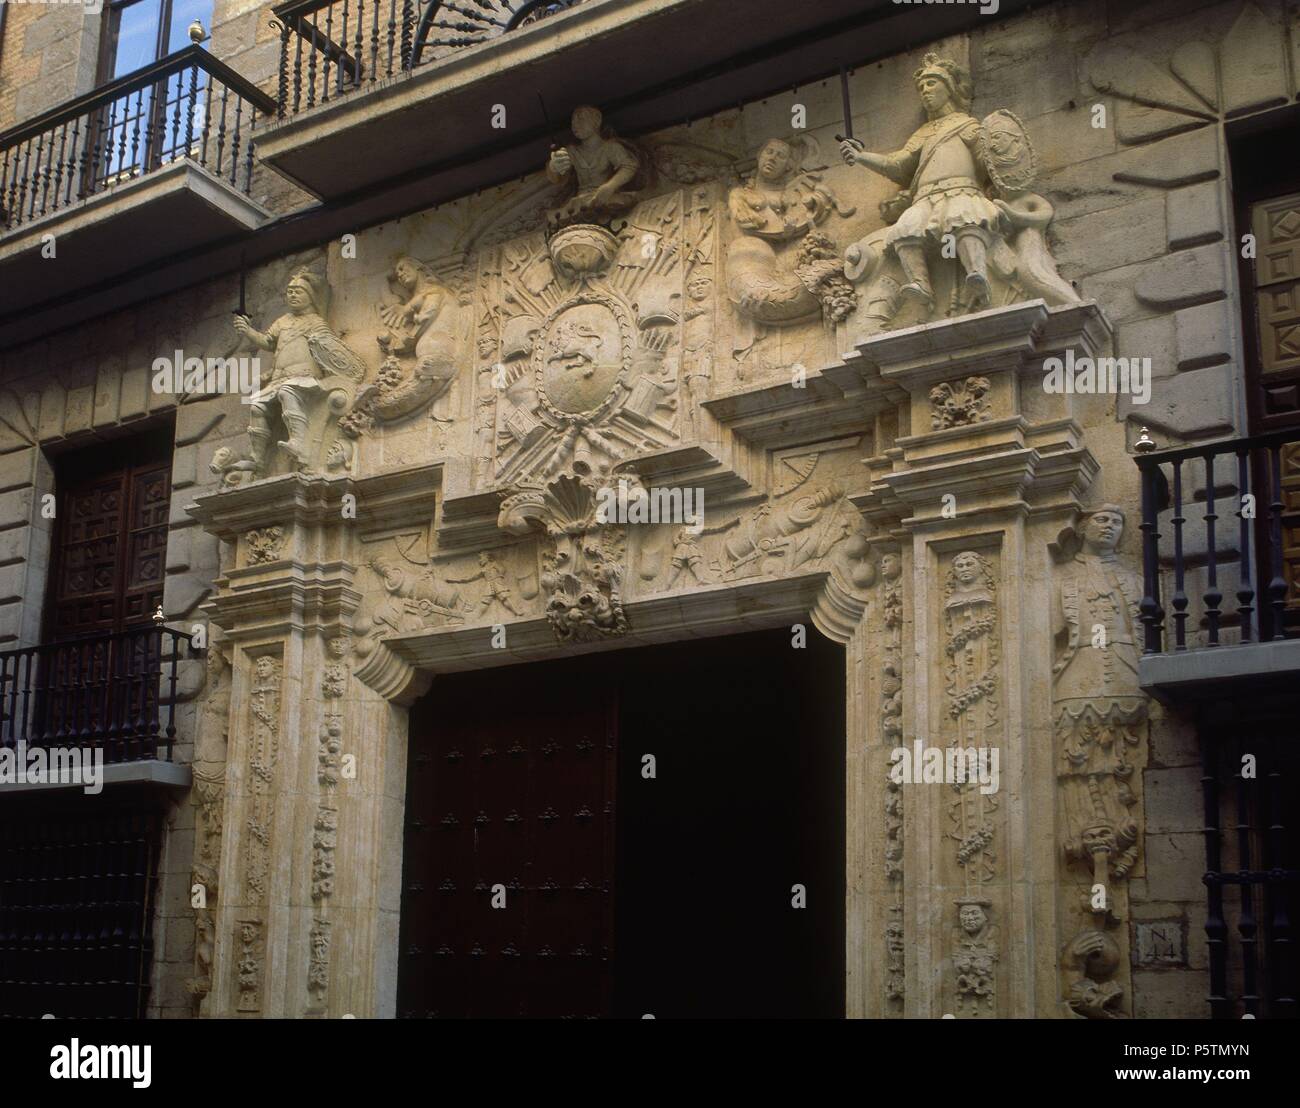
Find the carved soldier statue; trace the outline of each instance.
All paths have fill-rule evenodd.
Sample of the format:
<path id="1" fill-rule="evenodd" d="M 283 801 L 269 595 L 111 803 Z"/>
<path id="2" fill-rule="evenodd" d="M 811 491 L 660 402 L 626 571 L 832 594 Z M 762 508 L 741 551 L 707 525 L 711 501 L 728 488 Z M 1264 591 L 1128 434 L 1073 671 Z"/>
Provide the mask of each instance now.
<path id="1" fill-rule="evenodd" d="M 927 240 L 939 245 L 946 234 L 954 236 L 957 254 L 964 271 L 967 300 L 973 307 L 988 301 L 987 252 L 1001 220 L 1001 211 L 985 193 L 988 176 L 979 152 L 981 124 L 968 113 L 973 91 L 968 73 L 959 64 L 930 52 L 913 76 L 928 118 L 900 150 L 887 154 L 867 152 L 857 140 L 844 139 L 840 150 L 847 164 L 862 165 L 904 186 L 905 191 L 892 202 L 892 212 L 906 205 L 883 241 L 896 254 L 906 279 L 899 293 L 920 302 L 927 310 L 933 307 L 934 295 L 925 254 Z"/>
<path id="2" fill-rule="evenodd" d="M 1134 768 L 1128 762 L 1129 751 L 1143 739 L 1148 706 L 1138 687 L 1139 650 L 1137 632 L 1141 591 L 1135 575 L 1121 565 L 1115 553 L 1126 521 L 1120 508 L 1108 504 L 1090 514 L 1080 530 L 1081 550 L 1064 566 L 1059 579 L 1055 628 L 1059 652 L 1054 666 L 1053 711 L 1062 794 L 1067 857 L 1090 864 L 1096 881 L 1105 882 L 1108 874 L 1123 878 L 1137 859 L 1137 827 L 1130 810 L 1137 801 L 1130 786 Z"/>
<path id="3" fill-rule="evenodd" d="M 547 214 L 552 230 L 574 222 L 591 221 L 599 222 L 631 208 L 641 196 L 636 182 L 642 170 L 642 158 L 633 146 L 602 128 L 602 115 L 598 108 L 580 105 L 571 116 L 571 128 L 577 143 L 555 149 L 551 154 L 546 170 L 547 177 L 555 184 L 572 186 L 576 193 L 562 206 Z"/>
<path id="4" fill-rule="evenodd" d="M 235 314 L 234 328 L 258 347 L 274 353 L 274 365 L 268 382 L 252 395 L 249 433 L 253 471 L 258 477 L 266 474 L 269 468 L 267 449 L 271 437 L 274 417 L 278 414 L 290 437 L 277 443 L 292 459 L 296 469 L 311 465 L 308 431 L 313 409 L 327 399 L 323 380 L 340 376 L 356 383 L 364 377 L 366 367 L 325 320 L 329 289 L 321 277 L 301 267 L 290 277 L 285 296 L 290 311 L 276 319 L 264 333 L 255 329 L 247 315 Z"/>

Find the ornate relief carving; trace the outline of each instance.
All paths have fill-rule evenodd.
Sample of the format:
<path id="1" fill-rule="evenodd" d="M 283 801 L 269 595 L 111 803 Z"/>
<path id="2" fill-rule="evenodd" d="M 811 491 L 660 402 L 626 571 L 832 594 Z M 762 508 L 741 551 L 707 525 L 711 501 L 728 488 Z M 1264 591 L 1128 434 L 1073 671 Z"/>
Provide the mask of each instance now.
<path id="1" fill-rule="evenodd" d="M 513 534 L 525 534 L 537 527 L 544 533 L 546 545 L 542 557 L 541 587 L 546 596 L 545 613 L 559 641 L 585 641 L 624 634 L 628 626 L 621 599 L 626 537 L 625 528 L 597 521 L 599 479 L 579 463 L 572 472 L 552 479 L 545 486 L 525 489 L 503 498 L 498 519 L 499 526 Z M 636 482 L 625 477 L 631 487 Z"/>
<path id="2" fill-rule="evenodd" d="M 356 387 L 365 376 L 366 366 L 326 321 L 330 289 L 321 276 L 301 268 L 292 274 L 285 293 L 290 311 L 276 319 L 264 333 L 255 329 L 247 315 L 234 315 L 235 330 L 259 348 L 273 353 L 273 368 L 265 384 L 250 399 L 250 455 L 237 459 L 228 454 L 212 464 L 226 484 L 264 477 L 278 471 L 321 472 L 325 466 L 325 452 L 335 440 L 339 417 L 351 401 Z M 271 456 L 270 443 L 282 427 L 288 436 L 278 442 L 285 467 Z"/>
<path id="3" fill-rule="evenodd" d="M 952 956 L 958 1012 L 975 1018 L 994 1015 L 996 1007 L 996 965 L 999 959 L 999 931 L 990 921 L 991 903 L 988 899 L 964 897 L 956 900 L 957 922 L 952 939 Z"/>
<path id="4" fill-rule="evenodd" d="M 195 854 L 190 884 L 202 886 L 204 903 L 195 909 L 195 975 L 187 984 L 188 991 L 198 1001 L 210 992 L 215 921 L 214 916 L 218 889 L 221 839 L 224 815 L 225 780 L 231 694 L 230 664 L 222 648 L 214 642 L 209 645 L 206 661 L 207 679 L 204 702 L 198 720 L 192 769 L 196 810 Z"/>
<path id="5" fill-rule="evenodd" d="M 266 897 L 270 857 L 270 845 L 274 819 L 274 782 L 279 753 L 282 664 L 279 658 L 264 654 L 253 662 L 250 704 L 250 739 L 248 748 L 247 777 L 250 795 L 246 845 L 244 883 L 246 900 L 251 903 L 262 903 Z"/>
<path id="6" fill-rule="evenodd" d="M 1089 514 L 1078 529 L 1063 536 L 1065 559 L 1059 571 L 1054 625 L 1058 653 L 1053 669 L 1053 713 L 1064 864 L 1082 871 L 1087 890 L 1082 899 L 1081 928 L 1066 949 L 1063 962 L 1067 1000 L 1075 1013 L 1088 1019 L 1124 1016 L 1123 954 L 1108 932 L 1121 924 L 1120 891 L 1112 884 L 1127 877 L 1140 857 L 1139 803 L 1134 788 L 1147 737 L 1148 706 L 1138 686 L 1140 585 L 1135 575 L 1119 563 L 1117 549 L 1126 522 L 1123 510 L 1107 504 Z"/>
<path id="7" fill-rule="evenodd" d="M 693 271 L 686 282 L 687 301 L 683 314 L 682 341 L 682 379 L 687 391 L 685 409 L 685 436 L 698 438 L 701 404 L 709 397 L 712 386 L 715 306 L 712 267 L 706 264 Z"/>
<path id="8" fill-rule="evenodd" d="M 1113 979 L 1121 965 L 1121 953 L 1114 939 L 1102 930 L 1086 929 L 1074 937 L 1067 947 L 1065 962 L 1067 977 L 1067 999 L 1071 1009 L 1083 1018 L 1102 1019 L 1123 1017 L 1124 988 Z"/>
<path id="9" fill-rule="evenodd" d="M 904 799 L 901 785 L 887 770 L 884 806 L 884 873 L 891 889 L 892 901 L 885 930 L 886 970 L 885 989 L 886 1009 L 892 1014 L 901 1014 L 905 993 L 904 872 Z M 897 553 L 885 553 L 880 560 L 881 604 L 884 639 L 882 652 L 881 729 L 884 747 L 893 749 L 902 743 L 902 563 Z"/>
<path id="10" fill-rule="evenodd" d="M 861 165 L 899 184 L 903 190 L 880 205 L 888 227 L 871 233 L 845 251 L 847 276 L 865 286 L 867 303 L 866 333 L 964 314 L 988 306 L 1042 296 L 1051 306 L 1078 301 L 1077 293 L 1058 274 L 1043 235 L 1054 211 L 1046 199 L 1030 191 L 1036 176 L 1036 156 L 1022 124 L 1011 112 L 997 111 L 978 121 L 967 113 L 974 93 L 968 72 L 959 64 L 930 52 L 913 76 L 928 118 L 900 150 L 887 154 L 869 153 L 853 138 L 841 141 L 841 153 L 848 165 Z"/>
<path id="11" fill-rule="evenodd" d="M 359 613 L 352 624 L 356 639 L 354 651 L 362 657 L 369 655 L 380 638 L 386 635 L 419 630 L 429 626 L 464 623 L 468 611 L 459 592 L 440 580 L 432 567 L 404 564 L 395 558 L 376 555 L 367 564 L 379 579 L 388 597 L 372 602 L 368 612 Z"/>
<path id="12" fill-rule="evenodd" d="M 279 559 L 285 538 L 285 531 L 279 527 L 270 527 L 257 530 L 251 530 L 245 536 L 248 565 L 255 565 L 273 562 Z"/>
<path id="13" fill-rule="evenodd" d="M 989 379 L 981 376 L 971 376 L 962 381 L 941 383 L 931 389 L 929 395 L 932 429 L 939 430 L 985 422 L 991 418 L 991 411 L 986 397 L 990 387 Z"/>
<path id="14" fill-rule="evenodd" d="M 1060 652 L 1053 668 L 1053 716 L 1057 744 L 1066 859 L 1087 866 L 1095 882 L 1107 885 L 1110 877 L 1125 878 L 1138 858 L 1138 838 L 1130 756 L 1146 737 L 1147 701 L 1138 688 L 1138 633 L 1141 590 L 1135 575 L 1120 564 L 1115 553 L 1126 521 L 1122 509 L 1107 505 L 1090 514 L 1077 537 L 1082 547 L 1063 567 L 1059 578 L 1056 632 Z"/>
<path id="15" fill-rule="evenodd" d="M 522 614 L 514 605 L 513 591 L 506 573 L 489 552 L 483 550 L 478 557 L 479 570 L 463 578 L 446 577 L 448 584 L 467 584 L 482 580 L 485 590 L 473 609 L 470 618 L 482 619 L 498 605 L 511 615 L 518 616 Z"/>
<path id="16" fill-rule="evenodd" d="M 757 508 L 737 531 L 723 542 L 723 561 L 713 565 L 723 580 L 731 581 L 792 571 L 825 558 L 852 589 L 865 589 L 875 582 L 875 566 L 870 560 L 862 518 L 839 486 L 829 485 L 778 506 L 766 503 Z M 741 523 L 737 520 L 713 530 L 726 530 Z"/>
<path id="17" fill-rule="evenodd" d="M 835 323 L 850 315 L 858 301 L 834 242 L 816 228 L 834 212 L 847 218 L 856 210 L 842 207 L 819 173 L 803 166 L 816 152 L 815 141 L 805 135 L 794 142 L 771 138 L 759 151 L 755 173 L 745 185 L 733 189 L 727 199 L 732 222 L 739 233 L 727 250 L 727 289 L 740 321 L 732 344 L 740 378 L 744 379 L 743 360 L 767 328 L 799 324 L 822 316 Z M 795 249 L 778 252 L 778 247 L 791 245 Z"/>
<path id="18" fill-rule="evenodd" d="M 964 550 L 954 557 L 944 582 L 943 621 L 946 659 L 945 679 L 948 745 L 960 751 L 975 750 L 991 739 L 995 746 L 999 735 L 999 698 L 1000 634 L 998 623 L 996 579 L 991 561 L 979 553 Z M 949 837 L 956 842 L 956 862 L 965 869 L 968 883 L 978 884 L 992 880 L 996 866 L 994 815 L 1000 806 L 996 793 L 984 794 L 976 780 L 952 783 L 953 799 L 948 803 Z"/>
<path id="19" fill-rule="evenodd" d="M 638 203 L 618 232 L 586 224 L 568 226 L 552 234 L 548 245 L 537 235 L 484 252 L 479 261 L 476 347 L 480 361 L 475 408 L 476 453 L 489 460 L 478 463 L 482 480 L 527 483 L 544 480 L 577 461 L 598 472 L 633 452 L 667 446 L 679 436 L 676 425 L 681 360 L 683 283 L 694 267 L 707 265 L 712 256 L 711 213 L 697 211 L 684 191 Z M 703 344 L 698 321 L 693 336 L 698 374 L 698 351 Z M 487 361 L 495 350 L 500 361 Z"/>
<path id="20" fill-rule="evenodd" d="M 329 981 L 330 923 L 317 918 L 313 924 L 310 936 L 310 949 L 308 979 L 308 990 L 311 1003 L 309 1011 L 324 1012 Z"/>
<path id="21" fill-rule="evenodd" d="M 345 635 L 331 637 L 326 644 L 326 656 L 333 661 L 327 661 L 322 679 L 322 692 L 326 698 L 337 698 L 344 695 L 349 675 L 349 671 L 346 661 L 350 646 L 350 638 Z"/>
<path id="22" fill-rule="evenodd" d="M 342 741 L 342 715 L 330 712 L 325 717 L 320 731 L 318 757 L 318 781 L 321 792 L 314 826 L 312 864 L 312 900 L 319 903 L 332 894 L 335 869 L 334 854 L 337 844 L 337 792 Z"/>
<path id="23" fill-rule="evenodd" d="M 375 381 L 361 389 L 339 427 L 350 436 L 359 436 L 379 422 L 395 421 L 419 412 L 448 391 L 458 375 L 457 353 L 463 325 L 458 293 L 440 279 L 431 266 L 408 255 L 400 255 L 388 280 L 396 298 L 376 304 L 376 309 L 387 330 L 375 340 L 385 356 Z"/>
<path id="24" fill-rule="evenodd" d="M 263 923 L 260 919 L 238 920 L 236 936 L 238 958 L 236 962 L 237 1010 L 241 1012 L 256 1012 L 260 1010 L 264 957 Z"/>

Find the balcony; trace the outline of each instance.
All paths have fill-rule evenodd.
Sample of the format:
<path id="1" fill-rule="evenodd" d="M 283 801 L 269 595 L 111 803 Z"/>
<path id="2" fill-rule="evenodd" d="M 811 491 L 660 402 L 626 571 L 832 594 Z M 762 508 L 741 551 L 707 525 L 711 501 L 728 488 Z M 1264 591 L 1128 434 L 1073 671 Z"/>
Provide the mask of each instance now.
<path id="1" fill-rule="evenodd" d="M 548 143 L 565 141 L 570 110 L 583 102 L 600 106 L 625 135 L 675 125 L 767 95 L 790 93 L 787 73 L 813 80 L 1003 16 L 1026 5 L 1025 0 L 1004 1 L 997 17 L 981 16 L 977 5 L 926 6 L 924 15 L 888 0 L 747 0 L 743 5 L 730 0 L 292 0 L 273 9 L 281 37 L 277 119 L 258 139 L 258 155 L 266 163 L 322 199 L 350 202 L 387 189 L 393 196 L 373 217 L 384 218 L 533 172 L 543 163 Z M 505 107 L 505 120 L 492 124 L 496 107 Z"/>
<path id="2" fill-rule="evenodd" d="M 188 649 L 189 636 L 162 626 L 145 626 L 131 630 L 0 652 L 0 747 L 17 752 L 21 743 L 26 749 L 102 751 L 106 782 L 129 781 L 183 786 L 188 784 L 188 769 L 171 764 L 176 733 L 175 716 L 181 648 Z M 0 791 L 12 792 L 49 783 L 8 783 Z"/>
<path id="3" fill-rule="evenodd" d="M 1300 454 L 1300 428 L 1140 456 L 1135 459 L 1142 473 L 1143 597 L 1140 605 L 1145 649 L 1139 664 L 1141 686 L 1166 702 L 1292 691 L 1300 675 Z"/>
<path id="4" fill-rule="evenodd" d="M 95 287 L 107 287 L 160 261 L 248 233 L 262 223 L 268 213 L 250 199 L 254 132 L 276 109 L 275 101 L 198 46 L 192 46 L 0 134 L 0 281 L 5 288 L 4 320 L 20 316 L 36 305 L 76 297 Z"/>

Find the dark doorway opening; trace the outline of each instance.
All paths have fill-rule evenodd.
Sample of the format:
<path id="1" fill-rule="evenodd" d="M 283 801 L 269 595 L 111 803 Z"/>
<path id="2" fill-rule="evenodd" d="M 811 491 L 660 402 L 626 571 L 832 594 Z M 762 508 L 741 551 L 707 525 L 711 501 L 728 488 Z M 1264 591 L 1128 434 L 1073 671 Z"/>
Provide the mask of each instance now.
<path id="1" fill-rule="evenodd" d="M 810 629 L 804 648 L 795 649 L 789 628 L 442 677 L 411 713 L 398 1013 L 410 1016 L 838 1017 L 844 1011 L 845 800 L 844 651 Z"/>

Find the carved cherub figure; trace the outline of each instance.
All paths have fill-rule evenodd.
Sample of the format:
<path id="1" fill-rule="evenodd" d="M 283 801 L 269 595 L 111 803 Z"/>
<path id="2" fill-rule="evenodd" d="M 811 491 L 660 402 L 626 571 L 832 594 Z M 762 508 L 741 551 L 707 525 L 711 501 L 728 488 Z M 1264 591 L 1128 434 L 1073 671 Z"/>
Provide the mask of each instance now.
<path id="1" fill-rule="evenodd" d="M 886 218 L 902 210 L 892 228 L 883 235 L 884 245 L 896 254 L 906 281 L 898 292 L 929 310 L 934 306 L 934 295 L 925 254 L 926 242 L 939 246 L 946 235 L 952 235 L 965 277 L 966 300 L 971 307 L 988 302 L 987 252 L 1002 222 L 1002 211 L 984 192 L 989 177 L 980 150 L 981 124 L 968 113 L 973 91 L 967 70 L 954 62 L 929 52 L 913 76 L 928 118 L 900 150 L 886 154 L 867 152 L 859 141 L 845 138 L 839 146 L 846 164 L 861 165 L 903 186 L 905 191 L 881 207 Z"/>
<path id="2" fill-rule="evenodd" d="M 632 207 L 640 197 L 640 191 L 633 187 L 642 169 L 642 158 L 633 146 L 602 127 L 602 113 L 596 107 L 580 106 L 572 113 L 571 126 L 576 143 L 558 148 L 552 152 L 546 168 L 547 177 L 555 184 L 573 186 L 576 194 L 560 207 L 547 214 L 552 230 L 574 222 L 606 219 Z"/>
<path id="3" fill-rule="evenodd" d="M 310 419 L 309 410 L 321 397 L 323 379 L 339 375 L 358 382 L 365 375 L 365 366 L 325 320 L 329 291 L 323 279 L 301 267 L 292 274 L 284 295 L 290 311 L 276 319 L 264 333 L 255 329 L 247 315 L 234 314 L 234 328 L 260 349 L 274 352 L 274 365 L 267 383 L 251 396 L 250 428 L 251 461 L 257 474 L 264 474 L 268 467 L 267 450 L 272 434 L 272 418 L 278 413 L 290 436 L 277 444 L 301 467 L 309 463 L 306 435 Z"/>

